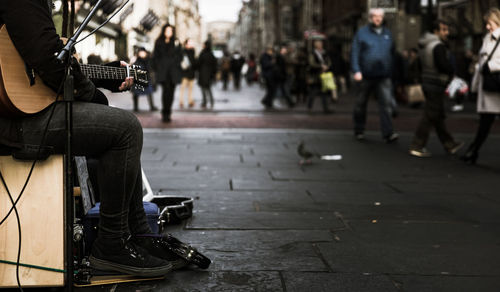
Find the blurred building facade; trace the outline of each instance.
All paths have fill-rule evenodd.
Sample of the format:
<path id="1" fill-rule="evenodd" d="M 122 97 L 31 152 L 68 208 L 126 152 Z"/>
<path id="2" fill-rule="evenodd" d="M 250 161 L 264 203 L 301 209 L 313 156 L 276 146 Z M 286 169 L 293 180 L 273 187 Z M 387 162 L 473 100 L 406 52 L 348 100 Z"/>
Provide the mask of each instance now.
<path id="1" fill-rule="evenodd" d="M 214 48 L 217 52 L 217 57 L 220 57 L 220 52 L 227 50 L 229 41 L 230 42 L 230 38 L 235 28 L 235 23 L 228 21 L 214 21 L 206 23 L 207 36 L 211 41 Z"/>
<path id="2" fill-rule="evenodd" d="M 104 62 L 117 59 L 128 60 L 133 56 L 138 47 L 144 47 L 150 51 L 154 49 L 154 42 L 161 32 L 161 27 L 168 22 L 176 26 L 177 37 L 181 42 L 188 38 L 194 39 L 197 48 L 201 48 L 202 34 L 201 19 L 198 8 L 198 0 L 130 0 L 128 4 L 107 24 L 97 32 L 78 44 L 77 49 L 83 62 L 87 62 L 88 56 L 93 55 L 99 56 Z M 127 1 L 124 0 L 105 0 L 101 6 L 98 13 L 89 24 L 86 30 L 82 33 L 81 38 L 86 36 L 115 12 Z M 97 1 L 93 0 L 76 1 L 76 25 L 80 24 L 88 12 Z M 62 27 L 62 0 L 55 1 L 54 20 L 57 28 Z"/>
<path id="3" fill-rule="evenodd" d="M 285 43 L 294 46 L 305 46 L 310 45 L 305 40 L 305 35 L 312 34 L 324 35 L 330 47 L 334 47 L 348 57 L 353 36 L 359 28 L 368 22 L 368 10 L 373 7 L 380 7 L 384 9 L 386 14 L 386 24 L 392 31 L 398 52 L 418 46 L 418 38 L 429 26 L 436 17 L 440 16 L 451 22 L 451 44 L 456 47 L 461 46 L 476 51 L 484 33 L 484 24 L 481 16 L 491 7 L 500 6 L 499 1 L 495 0 L 362 0 L 337 1 L 327 0 L 249 0 L 244 2 L 238 20 L 230 37 L 228 49 L 241 51 L 245 54 L 252 52 L 259 54 L 268 46 L 275 46 Z"/>

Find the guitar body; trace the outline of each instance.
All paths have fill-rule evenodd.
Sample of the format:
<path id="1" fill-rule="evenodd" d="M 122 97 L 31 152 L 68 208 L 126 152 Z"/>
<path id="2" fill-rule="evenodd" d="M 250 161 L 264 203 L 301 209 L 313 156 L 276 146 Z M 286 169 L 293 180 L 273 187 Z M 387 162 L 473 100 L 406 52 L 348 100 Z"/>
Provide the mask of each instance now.
<path id="1" fill-rule="evenodd" d="M 25 70 L 25 63 L 14 46 L 4 24 L 0 28 L 0 115 L 9 117 L 27 115 L 36 113 L 44 109 L 55 101 L 56 93 L 44 84 L 37 75 L 35 85 L 31 86 Z"/>

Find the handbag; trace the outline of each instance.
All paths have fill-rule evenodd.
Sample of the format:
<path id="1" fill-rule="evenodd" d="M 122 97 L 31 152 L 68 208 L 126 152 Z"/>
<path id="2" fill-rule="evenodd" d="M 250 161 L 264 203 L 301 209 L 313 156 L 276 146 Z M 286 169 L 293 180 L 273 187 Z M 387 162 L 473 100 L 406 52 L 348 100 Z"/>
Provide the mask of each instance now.
<path id="1" fill-rule="evenodd" d="M 499 37 L 492 51 L 483 65 L 483 67 L 481 71 L 483 79 L 482 87 L 484 91 L 493 92 L 500 92 L 500 72 L 492 72 L 489 70 L 484 70 L 485 67 L 491 59 L 498 46 L 500 41 L 500 37 Z"/>
<path id="2" fill-rule="evenodd" d="M 323 92 L 332 91 L 336 90 L 336 85 L 334 81 L 333 74 L 332 72 L 325 72 L 320 74 L 321 83 Z"/>
<path id="3" fill-rule="evenodd" d="M 406 91 L 408 99 L 408 103 L 410 104 L 414 104 L 418 103 L 425 102 L 425 96 L 423 92 L 422 87 L 419 83 L 414 85 L 409 85 L 406 87 Z"/>

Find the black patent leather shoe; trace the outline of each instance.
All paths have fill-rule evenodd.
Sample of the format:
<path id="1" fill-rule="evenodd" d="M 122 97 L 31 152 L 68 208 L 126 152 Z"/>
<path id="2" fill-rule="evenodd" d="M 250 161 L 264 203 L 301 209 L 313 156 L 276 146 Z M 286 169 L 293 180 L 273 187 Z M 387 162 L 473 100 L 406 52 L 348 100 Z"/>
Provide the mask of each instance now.
<path id="1" fill-rule="evenodd" d="M 207 269 L 211 263 L 211 260 L 199 252 L 193 247 L 188 244 L 182 242 L 170 234 L 163 235 L 149 234 L 144 234 L 140 235 L 134 235 L 135 239 L 151 249 L 147 249 L 153 254 L 157 254 L 159 257 L 161 254 L 165 254 L 171 257 L 172 253 L 178 257 L 182 259 L 189 264 L 193 264 L 197 266 L 202 269 Z"/>

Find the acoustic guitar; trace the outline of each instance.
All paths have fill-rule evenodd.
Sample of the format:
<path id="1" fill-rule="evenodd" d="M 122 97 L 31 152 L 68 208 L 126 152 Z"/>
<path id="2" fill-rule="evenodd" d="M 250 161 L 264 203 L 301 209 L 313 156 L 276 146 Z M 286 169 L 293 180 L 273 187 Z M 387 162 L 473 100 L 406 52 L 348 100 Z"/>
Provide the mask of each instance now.
<path id="1" fill-rule="evenodd" d="M 56 100 L 56 92 L 44 84 L 39 76 L 35 74 L 35 84 L 30 86 L 30 81 L 26 71 L 25 63 L 14 46 L 5 26 L 1 24 L 0 29 L 0 116 L 9 117 L 18 117 L 33 114 L 42 111 Z M 113 67 L 97 65 L 80 65 L 82 71 L 89 79 L 124 80 L 127 76 L 134 77 L 134 83 L 139 86 L 143 87 L 147 86 L 148 82 L 147 72 L 133 66 L 129 67 Z"/>

